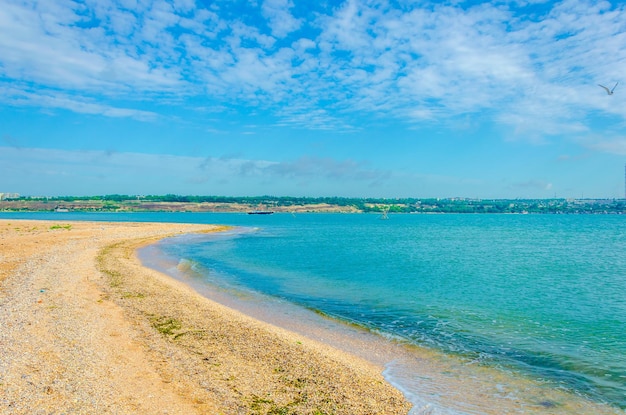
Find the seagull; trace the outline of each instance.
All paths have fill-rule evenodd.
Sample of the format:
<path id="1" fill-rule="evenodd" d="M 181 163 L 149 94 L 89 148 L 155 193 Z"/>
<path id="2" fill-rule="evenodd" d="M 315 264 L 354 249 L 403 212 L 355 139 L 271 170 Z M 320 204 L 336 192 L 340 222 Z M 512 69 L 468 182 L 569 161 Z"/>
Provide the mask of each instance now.
<path id="1" fill-rule="evenodd" d="M 610 90 L 606 87 L 602 85 L 598 84 L 598 86 L 599 86 L 606 90 L 607 94 L 612 96 L 615 89 L 618 84 L 618 82 L 616 82 L 615 86 L 611 89 Z"/>

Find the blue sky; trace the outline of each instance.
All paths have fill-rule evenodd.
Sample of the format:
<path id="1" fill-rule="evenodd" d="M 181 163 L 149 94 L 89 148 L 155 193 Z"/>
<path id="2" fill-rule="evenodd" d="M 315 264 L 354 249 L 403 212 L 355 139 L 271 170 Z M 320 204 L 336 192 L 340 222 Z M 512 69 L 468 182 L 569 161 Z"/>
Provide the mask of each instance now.
<path id="1" fill-rule="evenodd" d="M 0 192 L 47 196 L 120 194 L 243 195 L 376 197 L 567 198 L 624 198 L 626 151 L 626 5 L 616 1 L 420 1 L 182 0 L 160 1 L 136 0 L 0 0 Z M 610 87 L 621 81 L 610 96 L 598 84 Z"/>

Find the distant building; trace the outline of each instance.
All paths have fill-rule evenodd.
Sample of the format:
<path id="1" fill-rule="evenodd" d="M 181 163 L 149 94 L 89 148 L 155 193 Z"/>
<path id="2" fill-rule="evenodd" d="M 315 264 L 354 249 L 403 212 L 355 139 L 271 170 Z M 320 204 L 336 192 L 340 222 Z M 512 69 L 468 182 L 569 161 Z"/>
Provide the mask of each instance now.
<path id="1" fill-rule="evenodd" d="M 0 193 L 0 200 L 9 199 L 13 199 L 18 198 L 21 196 L 17 193 Z"/>

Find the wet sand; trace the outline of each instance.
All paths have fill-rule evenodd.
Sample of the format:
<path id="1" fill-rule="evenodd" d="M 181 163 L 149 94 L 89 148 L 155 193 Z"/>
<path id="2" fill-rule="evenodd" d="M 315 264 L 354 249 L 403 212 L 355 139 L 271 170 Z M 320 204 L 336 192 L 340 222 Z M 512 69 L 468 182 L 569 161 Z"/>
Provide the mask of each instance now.
<path id="1" fill-rule="evenodd" d="M 137 248 L 169 236 L 186 233 L 219 231 L 220 227 L 208 225 L 0 220 L 0 396 L 0 413 L 21 414 L 49 413 L 100 414 L 116 413 L 169 414 L 407 414 L 410 407 L 400 392 L 387 383 L 381 375 L 383 367 L 303 336 L 256 320 L 205 298 L 183 283 L 141 265 L 135 254 Z"/>

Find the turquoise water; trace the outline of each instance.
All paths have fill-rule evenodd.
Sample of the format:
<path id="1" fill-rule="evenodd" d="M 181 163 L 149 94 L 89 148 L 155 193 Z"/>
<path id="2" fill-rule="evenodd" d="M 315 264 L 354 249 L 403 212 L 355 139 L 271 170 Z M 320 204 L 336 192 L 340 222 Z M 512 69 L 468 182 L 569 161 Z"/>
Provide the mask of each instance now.
<path id="1" fill-rule="evenodd" d="M 279 297 L 411 342 L 462 355 L 483 364 L 516 368 L 597 399 L 626 408 L 626 219 L 620 216 L 436 215 L 397 215 L 388 220 L 379 220 L 373 215 L 283 215 L 266 219 L 263 226 L 202 243 L 168 245 L 169 253 L 201 264 L 224 283 Z"/>
<path id="2" fill-rule="evenodd" d="M 226 234 L 177 239 L 160 245 L 165 255 L 189 262 L 207 283 L 242 291 L 259 293 L 294 303 L 367 328 L 382 335 L 458 357 L 462 362 L 521 374 L 550 387 L 614 406 L 616 414 L 626 407 L 626 217 L 611 215 L 391 215 L 388 221 L 373 215 L 315 214 L 258 216 L 235 214 L 150 214 L 104 215 L 77 215 L 83 220 L 118 220 L 217 223 L 238 226 Z"/>

